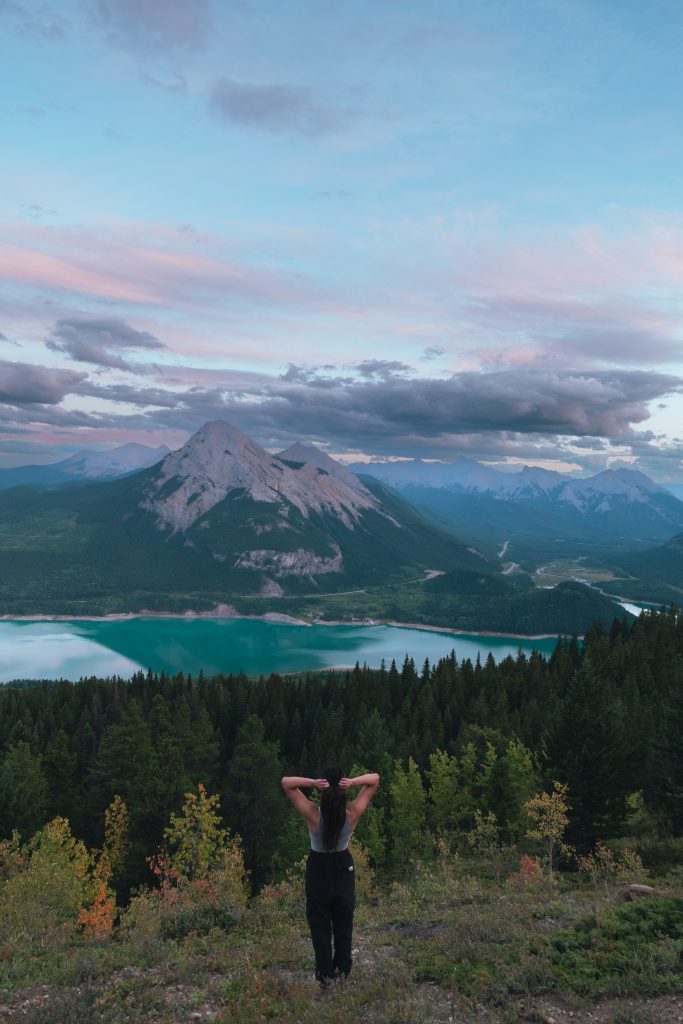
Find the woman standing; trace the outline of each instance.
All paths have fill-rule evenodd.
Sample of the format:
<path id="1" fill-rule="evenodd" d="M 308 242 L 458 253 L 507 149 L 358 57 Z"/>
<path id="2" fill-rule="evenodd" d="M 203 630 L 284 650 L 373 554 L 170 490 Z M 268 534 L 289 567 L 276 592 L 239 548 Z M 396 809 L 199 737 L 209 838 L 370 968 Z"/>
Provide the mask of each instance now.
<path id="1" fill-rule="evenodd" d="M 351 779 L 346 778 L 336 766 L 324 770 L 322 778 L 284 777 L 281 784 L 288 798 L 307 822 L 311 842 L 306 871 L 306 910 L 315 956 L 315 976 L 323 988 L 336 979 L 346 977 L 351 969 L 352 928 L 355 903 L 355 880 L 353 859 L 348 849 L 348 843 L 360 818 L 367 808 L 378 787 L 379 774 L 370 773 Z M 320 807 L 301 793 L 301 787 L 318 789 L 321 793 Z M 346 790 L 359 786 L 363 787 L 357 797 L 347 805 Z"/>

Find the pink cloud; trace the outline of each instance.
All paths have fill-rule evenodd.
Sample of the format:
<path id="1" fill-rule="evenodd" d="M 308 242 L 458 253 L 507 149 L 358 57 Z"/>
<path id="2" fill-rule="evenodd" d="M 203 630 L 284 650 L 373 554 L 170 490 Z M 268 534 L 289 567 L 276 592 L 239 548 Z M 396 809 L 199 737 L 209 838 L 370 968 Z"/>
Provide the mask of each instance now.
<path id="1" fill-rule="evenodd" d="M 462 342 L 448 347 L 459 352 L 459 365 L 486 366 L 552 364 L 565 366 L 681 363 L 680 328 L 683 311 L 679 289 L 683 276 L 683 230 L 675 224 L 664 227 L 648 222 L 642 222 L 612 234 L 592 224 L 527 237 L 513 242 L 489 231 L 479 238 L 427 224 L 410 239 L 409 251 L 429 254 L 419 269 L 414 259 L 402 261 L 400 283 L 425 301 L 424 320 L 448 322 L 450 339 Z"/>
<path id="2" fill-rule="evenodd" d="M 159 337 L 170 350 L 206 359 L 267 363 L 271 371 L 291 360 L 302 362 L 335 357 L 342 349 L 351 359 L 371 348 L 373 358 L 399 358 L 419 366 L 424 347 L 436 344 L 446 350 L 444 365 L 453 369 L 531 365 L 582 366 L 680 362 L 680 284 L 683 279 L 683 229 L 644 222 L 615 234 L 589 224 L 509 241 L 497 226 L 473 235 L 445 218 L 439 223 L 374 226 L 382 242 L 364 252 L 364 263 L 337 270 L 334 286 L 324 277 L 333 240 L 274 226 L 270 245 L 267 224 L 257 224 L 249 241 L 222 238 L 158 224 L 110 222 L 83 231 L 31 223 L 7 224 L 2 229 L 0 276 L 25 290 L 14 288 L 9 299 L 25 294 L 27 316 L 42 318 L 47 330 L 55 319 L 108 305 L 116 316 L 125 305 L 124 316 Z M 313 268 L 306 273 L 293 271 L 293 265 Z"/>
<path id="3" fill-rule="evenodd" d="M 34 250 L 5 244 L 0 247 L 0 274 L 7 279 L 16 283 L 97 296 L 137 303 L 147 303 L 152 301 L 152 297 L 148 291 L 135 285 L 133 281 L 120 281 L 109 271 L 93 271 L 65 260 Z"/>
<path id="4" fill-rule="evenodd" d="M 110 224 L 88 232 L 19 223 L 2 225 L 3 243 L 0 247 L 0 274 L 8 280 L 30 287 L 136 304 L 169 306 L 193 312 L 204 308 L 208 296 L 219 306 L 244 303 L 276 308 L 303 307 L 310 311 L 343 313 L 349 304 L 327 286 L 306 275 L 263 262 L 250 262 L 225 252 L 226 243 L 220 239 L 180 232 L 158 225 Z"/>

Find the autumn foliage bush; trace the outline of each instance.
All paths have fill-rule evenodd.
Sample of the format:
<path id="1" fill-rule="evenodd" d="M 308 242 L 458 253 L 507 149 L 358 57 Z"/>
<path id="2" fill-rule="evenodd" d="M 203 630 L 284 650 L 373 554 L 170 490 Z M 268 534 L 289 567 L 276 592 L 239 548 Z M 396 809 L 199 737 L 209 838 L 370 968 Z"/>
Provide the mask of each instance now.
<path id="1" fill-rule="evenodd" d="M 245 910 L 249 891 L 241 840 L 220 826 L 218 796 L 208 796 L 204 786 L 200 784 L 197 793 L 187 792 L 181 813 L 171 815 L 171 823 L 164 833 L 169 848 L 148 859 L 148 865 L 156 883 L 155 888 L 142 890 L 133 898 L 122 918 L 122 930 L 129 939 L 143 943 L 169 939 L 180 941 L 190 934 L 205 934 L 215 928 L 230 929 L 240 920 Z"/>
<path id="2" fill-rule="evenodd" d="M 142 890 L 135 895 L 122 915 L 121 928 L 123 936 L 134 943 L 144 944 L 166 939 L 181 940 L 190 934 L 205 934 L 213 928 L 230 929 L 240 920 L 245 910 L 248 892 L 241 848 L 238 842 L 234 840 L 225 850 L 221 861 L 201 878 L 190 879 L 179 874 L 163 855 L 150 859 L 150 866 L 158 884 L 155 888 Z"/>
<path id="3" fill-rule="evenodd" d="M 19 849 L 15 842 L 14 853 L 5 851 L 4 865 L 10 864 L 8 876 L 0 886 L 0 939 L 5 942 L 21 942 L 45 948 L 56 948 L 72 940 L 82 924 L 93 933 L 110 933 L 114 904 L 107 888 L 107 878 L 98 873 L 98 862 L 82 842 L 72 836 L 69 822 L 62 818 L 56 818 L 41 829 L 27 844 Z"/>
<path id="4" fill-rule="evenodd" d="M 643 882 L 647 877 L 641 858 L 633 849 L 627 847 L 617 855 L 604 843 L 598 840 L 593 851 L 577 858 L 579 871 L 588 874 L 596 887 L 602 884 L 608 893 L 612 884 L 620 883 Z"/>

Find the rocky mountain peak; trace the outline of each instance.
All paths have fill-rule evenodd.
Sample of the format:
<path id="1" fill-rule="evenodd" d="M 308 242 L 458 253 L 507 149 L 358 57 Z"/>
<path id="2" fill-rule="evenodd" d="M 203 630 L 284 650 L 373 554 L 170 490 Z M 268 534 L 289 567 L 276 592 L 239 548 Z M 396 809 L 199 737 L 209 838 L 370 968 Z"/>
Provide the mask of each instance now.
<path id="1" fill-rule="evenodd" d="M 343 481 L 350 487 L 355 490 L 367 492 L 367 490 L 355 474 L 345 466 L 314 445 L 307 445 L 297 442 L 279 454 L 279 458 L 289 461 L 309 463 Z"/>
<path id="2" fill-rule="evenodd" d="M 353 526 L 363 509 L 377 509 L 378 501 L 356 478 L 346 480 L 345 471 L 320 451 L 306 448 L 307 459 L 289 457 L 288 461 L 303 464 L 294 466 L 271 454 L 232 425 L 221 420 L 206 424 L 180 449 L 165 458 L 155 479 L 151 482 L 143 507 L 157 514 L 160 525 L 183 531 L 231 493 L 241 491 L 254 501 L 273 504 L 273 513 L 286 523 L 291 505 L 307 518 L 313 511 L 333 514 L 348 526 Z M 332 467 L 311 462 L 311 458 L 332 463 Z"/>

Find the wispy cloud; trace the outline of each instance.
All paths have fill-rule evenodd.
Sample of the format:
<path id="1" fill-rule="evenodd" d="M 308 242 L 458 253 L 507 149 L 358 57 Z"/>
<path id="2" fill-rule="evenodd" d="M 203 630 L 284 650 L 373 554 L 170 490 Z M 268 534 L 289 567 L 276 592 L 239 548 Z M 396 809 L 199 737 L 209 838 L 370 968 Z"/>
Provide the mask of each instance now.
<path id="1" fill-rule="evenodd" d="M 278 134 L 295 134 L 305 136 L 321 136 L 330 134 L 344 127 L 349 118 L 349 112 L 322 102 L 311 90 L 278 84 L 256 85 L 238 82 L 228 78 L 220 78 L 213 83 L 210 99 L 210 108 L 220 116 L 236 124 Z"/>
<path id="2" fill-rule="evenodd" d="M 68 27 L 68 22 L 55 8 L 48 4 L 42 4 L 39 9 L 15 0 L 0 0 L 0 17 L 5 17 L 19 34 L 36 39 L 51 41 L 62 39 L 65 35 Z"/>
<path id="3" fill-rule="evenodd" d="M 448 348 L 466 358 L 471 366 L 540 365 L 646 365 L 677 362 L 680 357 L 680 289 L 683 278 L 683 231 L 679 226 L 645 221 L 608 232 L 591 225 L 553 232 L 539 231 L 522 242 L 511 243 L 499 232 L 487 232 L 462 244 L 460 233 L 449 231 L 448 226 L 426 226 L 411 237 L 411 250 L 430 253 L 423 266 L 405 265 L 397 276 L 418 308 L 422 306 L 435 324 L 442 324 L 443 337 L 454 337 Z"/>
<path id="4" fill-rule="evenodd" d="M 175 72 L 165 79 L 160 78 L 146 71 L 142 71 L 140 76 L 143 84 L 151 86 L 168 93 L 177 94 L 187 93 L 187 81 L 184 75 L 179 72 Z"/>
<path id="5" fill-rule="evenodd" d="M 251 308 L 262 313 L 269 309 L 343 310 L 345 302 L 326 285 L 318 284 L 314 278 L 279 266 L 277 261 L 257 253 L 252 260 L 232 251 L 225 240 L 158 224 L 109 224 L 82 230 L 52 227 L 34 223 L 22 222 L 5 224 L 0 245 L 0 274 L 6 281 L 43 292 L 67 293 L 84 298 L 108 300 L 141 306 L 205 315 L 210 308 L 213 312 Z"/>
<path id="6" fill-rule="evenodd" d="M 109 41 L 121 48 L 146 55 L 203 48 L 211 29 L 208 0 L 94 0 L 90 0 L 92 15 L 104 30 Z"/>

